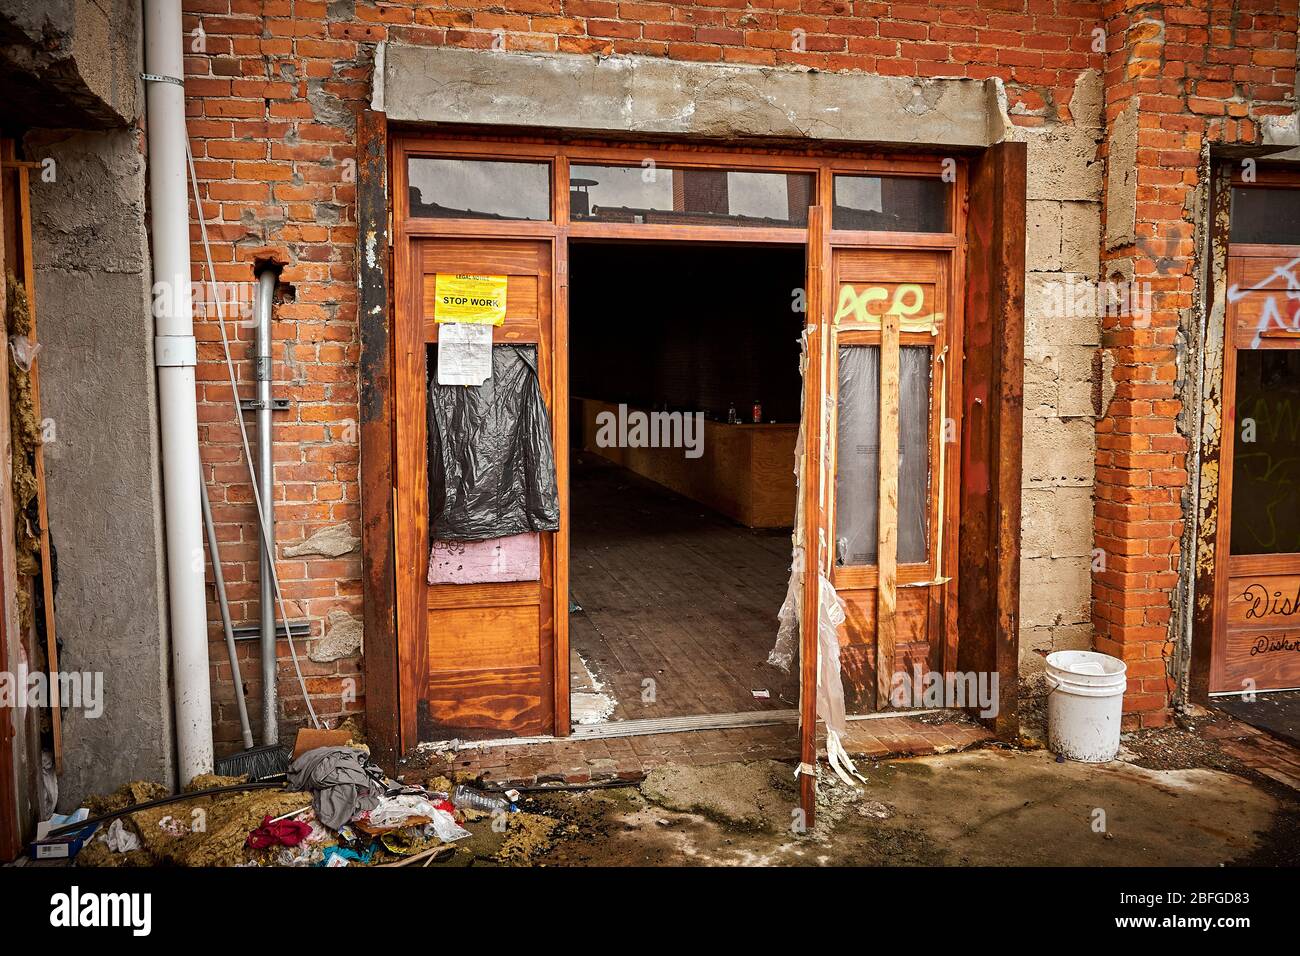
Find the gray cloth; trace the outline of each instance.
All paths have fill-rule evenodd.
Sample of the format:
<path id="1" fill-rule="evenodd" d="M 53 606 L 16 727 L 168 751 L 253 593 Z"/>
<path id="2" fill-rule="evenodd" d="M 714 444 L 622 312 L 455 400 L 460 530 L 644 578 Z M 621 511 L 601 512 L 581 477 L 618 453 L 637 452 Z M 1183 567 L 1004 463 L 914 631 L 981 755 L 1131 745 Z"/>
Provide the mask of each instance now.
<path id="1" fill-rule="evenodd" d="M 304 753 L 291 764 L 287 777 L 290 789 L 300 791 L 310 790 L 317 819 L 326 827 L 337 830 L 358 814 L 374 808 L 388 788 L 387 780 L 382 770 L 370 760 L 365 752 L 349 747 L 321 747 Z"/>

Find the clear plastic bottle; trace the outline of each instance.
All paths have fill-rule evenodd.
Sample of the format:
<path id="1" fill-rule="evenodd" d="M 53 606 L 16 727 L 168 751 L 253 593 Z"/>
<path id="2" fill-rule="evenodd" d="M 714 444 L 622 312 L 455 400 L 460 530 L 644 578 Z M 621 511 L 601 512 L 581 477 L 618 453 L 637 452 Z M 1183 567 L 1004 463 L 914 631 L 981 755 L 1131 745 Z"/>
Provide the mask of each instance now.
<path id="1" fill-rule="evenodd" d="M 453 789 L 450 795 L 451 803 L 458 808 L 475 810 L 487 813 L 508 812 L 511 808 L 511 802 L 503 796 L 485 793 L 463 784 L 458 784 Z"/>
<path id="2" fill-rule="evenodd" d="M 732 402 L 729 407 L 727 415 L 727 424 L 738 424 L 738 413 L 734 402 Z"/>

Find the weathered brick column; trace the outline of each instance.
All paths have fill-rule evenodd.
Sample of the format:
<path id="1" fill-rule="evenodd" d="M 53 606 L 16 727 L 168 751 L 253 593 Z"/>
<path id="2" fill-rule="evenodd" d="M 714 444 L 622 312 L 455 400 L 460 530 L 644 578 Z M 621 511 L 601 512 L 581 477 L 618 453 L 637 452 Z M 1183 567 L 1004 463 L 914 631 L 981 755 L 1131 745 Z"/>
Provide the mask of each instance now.
<path id="1" fill-rule="evenodd" d="M 1198 230 L 1205 228 L 1206 214 L 1198 203 L 1209 147 L 1258 142 L 1258 117 L 1293 112 L 1296 57 L 1296 4 L 1290 0 L 1257 0 L 1247 3 L 1199 0 L 1167 4 L 1105 3 L 1107 164 L 1102 257 L 1104 276 L 1136 294 L 1139 308 L 1103 318 L 1103 391 L 1114 393 L 1098 422 L 1093 615 L 1096 649 L 1125 659 L 1130 680 L 1124 706 L 1128 726 L 1164 724 L 1174 689 L 1173 601 L 1178 581 L 1188 482 L 1188 440 L 1181 428 L 1180 384 L 1190 368 L 1185 330 L 1191 326 L 1198 269 Z"/>

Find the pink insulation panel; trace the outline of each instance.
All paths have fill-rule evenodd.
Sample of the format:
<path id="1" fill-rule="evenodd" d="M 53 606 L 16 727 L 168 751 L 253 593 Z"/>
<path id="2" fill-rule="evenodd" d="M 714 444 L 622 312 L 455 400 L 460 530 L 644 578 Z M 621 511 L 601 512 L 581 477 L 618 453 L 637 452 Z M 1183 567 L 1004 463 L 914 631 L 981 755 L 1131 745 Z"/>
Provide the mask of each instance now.
<path id="1" fill-rule="evenodd" d="M 431 550 L 428 577 L 429 584 L 456 583 L 460 584 L 530 581 L 540 579 L 540 538 L 536 532 L 478 541 L 435 541 Z"/>

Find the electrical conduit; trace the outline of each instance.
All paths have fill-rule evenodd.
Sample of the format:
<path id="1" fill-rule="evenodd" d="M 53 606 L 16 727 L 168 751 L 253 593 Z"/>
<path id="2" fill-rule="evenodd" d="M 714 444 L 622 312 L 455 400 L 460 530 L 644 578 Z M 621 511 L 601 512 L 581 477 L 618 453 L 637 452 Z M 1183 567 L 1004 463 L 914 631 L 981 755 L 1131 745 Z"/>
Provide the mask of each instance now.
<path id="1" fill-rule="evenodd" d="M 268 267 L 259 272 L 256 305 L 255 355 L 257 390 L 257 478 L 263 510 L 266 547 L 260 548 L 260 632 L 263 697 L 263 745 L 279 743 L 276 618 L 273 557 L 275 553 L 274 484 L 274 461 L 272 427 L 272 353 L 271 344 L 272 304 L 277 278 L 276 270 Z"/>

